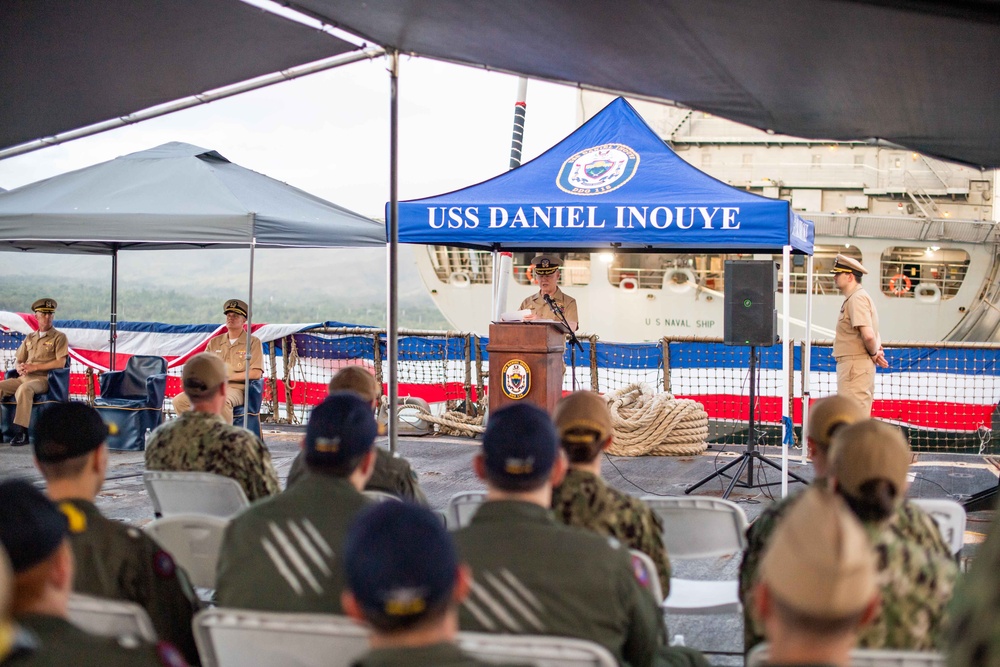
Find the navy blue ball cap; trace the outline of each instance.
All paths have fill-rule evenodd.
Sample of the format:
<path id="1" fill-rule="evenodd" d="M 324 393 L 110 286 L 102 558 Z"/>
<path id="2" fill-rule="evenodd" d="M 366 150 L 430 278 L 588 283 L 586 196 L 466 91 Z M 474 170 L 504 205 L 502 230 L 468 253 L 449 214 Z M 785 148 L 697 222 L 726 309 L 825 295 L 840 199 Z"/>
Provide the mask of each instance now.
<path id="1" fill-rule="evenodd" d="M 40 490 L 25 480 L 17 479 L 0 483 L 0 542 L 7 552 L 15 573 L 20 573 L 46 560 L 60 545 L 68 534 L 68 519 Z"/>
<path id="2" fill-rule="evenodd" d="M 355 518 L 346 536 L 344 546 L 344 564 L 348 587 L 369 620 L 399 626 L 411 624 L 448 601 L 455 586 L 458 559 L 451 537 L 437 516 L 427 509 L 407 502 L 387 501 L 368 507 Z"/>
<path id="3" fill-rule="evenodd" d="M 305 440 L 305 459 L 307 464 L 319 466 L 338 466 L 366 453 L 372 448 L 378 429 L 371 405 L 353 392 L 338 392 L 331 395 L 313 409 L 308 422 Z"/>
<path id="4" fill-rule="evenodd" d="M 502 482 L 533 482 L 547 477 L 551 471 L 556 457 L 558 440 L 554 426 L 548 414 L 540 408 L 530 403 L 517 403 L 503 408 L 490 415 L 483 439 L 483 454 L 486 468 L 490 478 Z"/>
<path id="5" fill-rule="evenodd" d="M 34 452 L 37 459 L 43 463 L 54 463 L 84 455 L 97 448 L 106 441 L 109 434 L 118 433 L 115 424 L 107 425 L 96 410 L 83 402 L 66 402 L 53 405 L 44 410 L 39 416 L 36 425 Z"/>

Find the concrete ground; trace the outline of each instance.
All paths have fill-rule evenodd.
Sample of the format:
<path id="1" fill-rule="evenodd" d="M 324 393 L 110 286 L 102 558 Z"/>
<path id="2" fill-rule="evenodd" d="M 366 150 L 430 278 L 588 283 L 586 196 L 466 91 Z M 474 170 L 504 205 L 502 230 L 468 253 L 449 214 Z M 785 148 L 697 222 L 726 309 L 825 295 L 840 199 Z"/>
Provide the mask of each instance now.
<path id="1" fill-rule="evenodd" d="M 699 456 L 677 457 L 607 457 L 602 474 L 611 486 L 634 495 L 682 495 L 685 488 L 733 460 L 740 452 L 737 448 L 715 446 Z M 397 451 L 411 462 L 433 509 L 445 509 L 449 498 L 457 492 L 484 488 L 471 471 L 471 461 L 479 442 L 457 437 L 400 437 Z M 911 472 L 915 475 L 908 494 L 913 497 L 962 499 L 978 491 L 996 485 L 999 465 L 992 457 L 915 453 Z M 111 452 L 108 479 L 97 503 L 106 516 L 140 525 L 153 519 L 153 509 L 142 483 L 143 452 Z M 710 616 L 667 616 L 671 636 L 682 635 L 686 645 L 709 651 L 742 652 L 742 616 L 733 614 Z M 265 425 L 265 439 L 283 485 L 305 427 Z M 686 578 L 725 579 L 737 577 L 739 556 L 702 561 L 673 561 L 675 575 Z M 41 478 L 33 465 L 31 447 L 13 448 L 6 444 L 0 445 L 0 478 L 23 476 L 41 483 Z M 749 489 L 737 487 L 729 499 L 741 504 L 751 522 L 780 494 L 780 485 Z M 976 544 L 982 541 L 993 512 L 970 513 L 963 558 L 973 556 Z M 714 479 L 697 490 L 699 494 L 721 497 L 726 480 Z M 797 462 L 799 450 L 792 450 L 791 471 L 811 481 L 812 467 Z M 720 665 L 743 665 L 742 656 L 709 655 L 711 662 Z M 764 482 L 778 482 L 778 471 L 765 467 Z M 781 450 L 765 447 L 765 454 L 778 461 Z M 790 484 L 791 491 L 802 485 Z"/>

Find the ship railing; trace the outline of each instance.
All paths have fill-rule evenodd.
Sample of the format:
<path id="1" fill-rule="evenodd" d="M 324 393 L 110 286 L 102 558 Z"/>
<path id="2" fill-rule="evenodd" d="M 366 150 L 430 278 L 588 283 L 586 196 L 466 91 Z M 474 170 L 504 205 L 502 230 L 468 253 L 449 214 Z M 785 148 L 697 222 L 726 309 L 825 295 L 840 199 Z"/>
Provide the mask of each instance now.
<path id="1" fill-rule="evenodd" d="M 890 367 L 877 373 L 873 416 L 905 428 L 916 451 L 982 454 L 998 454 L 992 431 L 1000 427 L 1000 343 L 884 342 Z M 709 417 L 709 439 L 723 447 L 744 445 L 749 407 L 748 384 L 749 348 L 726 345 L 718 338 L 674 337 L 639 343 L 602 342 L 596 335 L 580 335 L 584 353 L 577 353 L 574 369 L 567 353 L 564 391 L 571 391 L 574 370 L 577 387 L 607 394 L 640 383 L 679 398 L 701 402 Z M 265 343 L 265 397 L 261 415 L 266 422 L 305 423 L 309 410 L 326 396 L 328 379 L 340 368 L 351 364 L 366 366 L 385 387 L 388 377 L 385 329 L 360 327 L 316 327 Z M 436 412 L 456 410 L 474 418 L 486 411 L 489 367 L 486 337 L 467 332 L 408 330 L 399 331 L 400 356 L 397 371 L 400 398 L 415 397 L 428 401 Z M 799 445 L 803 397 L 816 398 L 836 393 L 836 366 L 830 341 L 813 341 L 808 388 L 802 372 L 803 341 L 787 341 L 793 365 L 786 373 L 782 368 L 782 346 L 760 347 L 755 415 L 761 445 L 781 445 L 783 408 L 791 415 Z M 99 373 L 73 359 L 70 393 L 75 400 L 93 401 Z M 0 366 L 12 369 L 21 334 L 0 331 Z M 167 396 L 180 392 L 180 368 L 169 371 Z M 173 410 L 168 399 L 164 410 Z"/>

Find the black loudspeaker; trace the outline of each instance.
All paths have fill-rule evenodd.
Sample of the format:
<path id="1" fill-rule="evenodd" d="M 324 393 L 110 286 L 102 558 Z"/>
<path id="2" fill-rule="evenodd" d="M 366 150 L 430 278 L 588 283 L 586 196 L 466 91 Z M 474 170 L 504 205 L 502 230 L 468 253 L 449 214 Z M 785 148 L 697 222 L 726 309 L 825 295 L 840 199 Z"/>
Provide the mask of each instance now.
<path id="1" fill-rule="evenodd" d="M 777 289 L 777 264 L 769 260 L 726 260 L 725 265 L 725 299 L 724 344 L 729 345 L 770 347 L 777 343 L 777 315 L 775 307 L 775 293 Z"/>

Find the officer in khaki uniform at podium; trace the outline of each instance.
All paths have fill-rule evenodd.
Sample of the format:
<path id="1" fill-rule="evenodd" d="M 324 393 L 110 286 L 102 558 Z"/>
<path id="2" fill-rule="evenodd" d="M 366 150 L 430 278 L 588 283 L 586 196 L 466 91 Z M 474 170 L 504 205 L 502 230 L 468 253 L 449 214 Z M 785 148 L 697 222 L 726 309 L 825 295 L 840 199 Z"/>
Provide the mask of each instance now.
<path id="1" fill-rule="evenodd" d="M 532 314 L 525 316 L 526 320 L 537 319 L 561 320 L 545 300 L 547 295 L 563 313 L 566 320 L 575 332 L 578 328 L 579 318 L 576 300 L 563 292 L 558 288 L 559 270 L 562 262 L 557 256 L 550 254 L 539 254 L 531 260 L 531 269 L 539 287 L 539 292 L 523 300 L 520 306 L 520 310 L 530 310 Z"/>
<path id="2" fill-rule="evenodd" d="M 13 394 L 16 400 L 16 408 L 14 420 L 15 433 L 11 443 L 14 447 L 28 444 L 28 429 L 34 396 L 48 390 L 48 371 L 61 368 L 65 365 L 68 354 L 68 343 L 66 335 L 52 327 L 57 302 L 50 298 L 40 298 L 31 305 L 38 322 L 38 330 L 27 335 L 15 354 L 17 377 L 0 381 L 0 398 Z"/>
<path id="3" fill-rule="evenodd" d="M 836 325 L 833 353 L 837 363 L 837 393 L 859 401 L 870 416 L 873 402 L 876 366 L 887 368 L 888 364 L 881 344 L 878 315 L 870 296 L 861 285 L 862 275 L 869 273 L 857 260 L 838 254 L 832 271 L 837 288 L 845 298 Z"/>
<path id="4" fill-rule="evenodd" d="M 227 331 L 212 338 L 208 342 L 205 352 L 218 355 L 226 365 L 228 376 L 227 396 L 221 416 L 228 423 L 233 423 L 233 409 L 244 404 L 245 388 L 245 362 L 247 343 L 249 337 L 251 354 L 249 380 L 256 380 L 263 376 L 263 355 L 261 341 L 244 330 L 250 308 L 244 301 L 237 299 L 230 299 L 223 304 Z M 191 403 L 186 394 L 182 393 L 174 397 L 173 402 L 174 410 L 178 415 L 191 409 Z"/>

